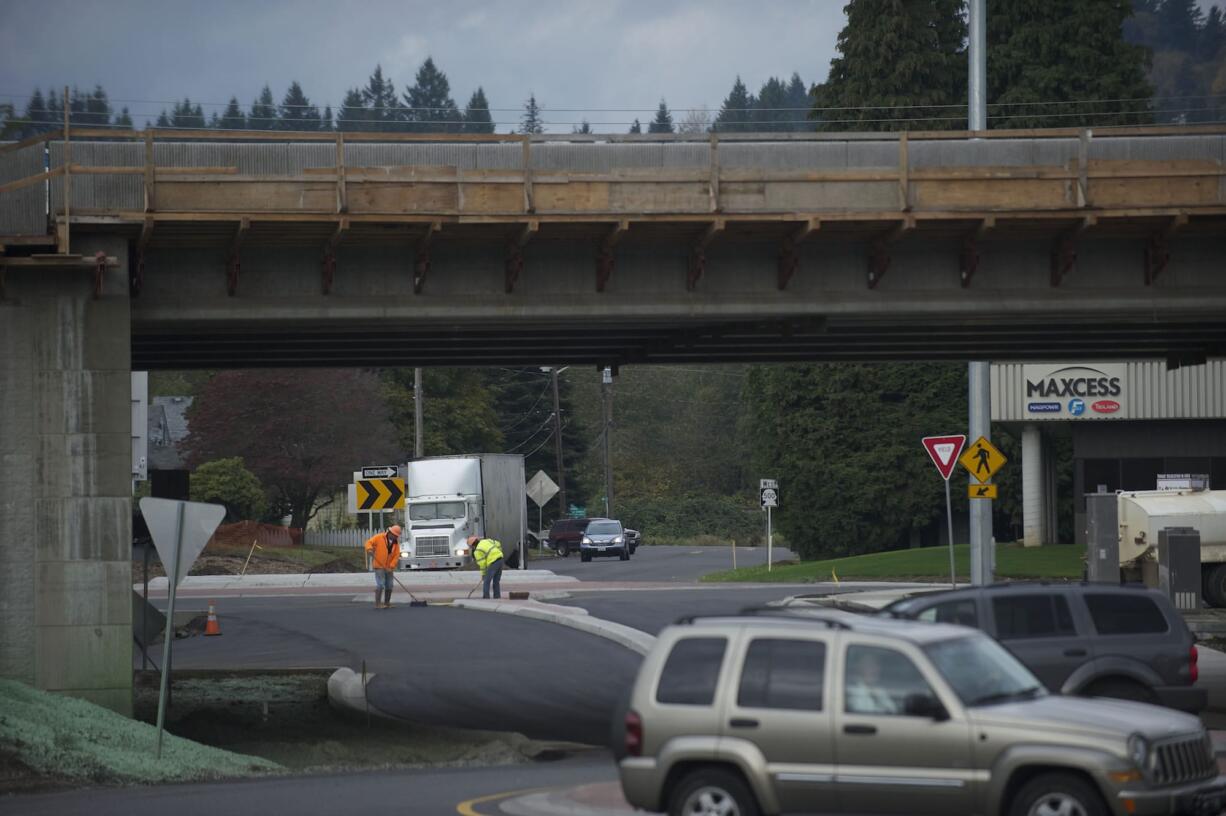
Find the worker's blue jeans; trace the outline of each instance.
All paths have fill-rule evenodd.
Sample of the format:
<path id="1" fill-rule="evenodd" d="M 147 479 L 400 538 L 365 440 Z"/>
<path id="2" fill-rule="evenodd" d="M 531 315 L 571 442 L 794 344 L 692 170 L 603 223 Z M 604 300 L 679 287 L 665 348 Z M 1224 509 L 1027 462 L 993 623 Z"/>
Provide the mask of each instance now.
<path id="1" fill-rule="evenodd" d="M 491 597 L 491 584 L 493 591 L 493 598 L 500 598 L 500 580 L 503 567 L 503 563 L 502 559 L 498 559 L 488 566 L 482 577 L 482 582 L 483 598 L 487 599 Z"/>

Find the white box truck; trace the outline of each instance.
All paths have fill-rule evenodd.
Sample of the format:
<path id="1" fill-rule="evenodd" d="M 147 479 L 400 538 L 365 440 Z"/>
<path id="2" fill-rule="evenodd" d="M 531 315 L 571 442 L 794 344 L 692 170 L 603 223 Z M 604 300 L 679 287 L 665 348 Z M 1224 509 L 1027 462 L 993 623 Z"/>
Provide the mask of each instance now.
<path id="1" fill-rule="evenodd" d="M 406 469 L 406 488 L 405 521 L 401 544 L 401 570 L 463 568 L 473 561 L 465 540 L 472 535 L 500 541 L 508 567 L 517 567 L 527 528 L 524 460 L 521 454 L 492 454 L 485 453 L 424 458 L 409 462 Z"/>
<path id="2" fill-rule="evenodd" d="M 1202 586 L 1204 599 L 1213 607 L 1226 607 L 1226 490 L 1154 490 L 1150 491 L 1118 491 L 1119 559 L 1123 578 L 1130 580 L 1145 579 L 1144 563 L 1155 561 L 1159 530 L 1168 527 L 1190 527 L 1199 531 L 1201 542 Z"/>

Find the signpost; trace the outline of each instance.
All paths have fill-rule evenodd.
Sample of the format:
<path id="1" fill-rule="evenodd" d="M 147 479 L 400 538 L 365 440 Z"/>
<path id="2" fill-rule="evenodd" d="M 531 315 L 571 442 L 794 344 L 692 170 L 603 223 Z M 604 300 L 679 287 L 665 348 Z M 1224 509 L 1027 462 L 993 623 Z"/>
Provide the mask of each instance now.
<path id="1" fill-rule="evenodd" d="M 767 533 L 768 553 L 767 564 L 768 572 L 772 571 L 772 561 L 773 543 L 771 517 L 772 508 L 777 507 L 779 502 L 779 493 L 777 481 L 773 479 L 760 479 L 760 503 L 767 515 Z"/>
<path id="2" fill-rule="evenodd" d="M 952 511 L 949 481 L 966 440 L 966 435 L 949 435 L 943 436 L 923 437 L 922 443 L 944 481 L 946 502 L 950 568 L 951 574 L 951 585 L 956 588 L 956 571 L 952 530 Z"/>
<path id="3" fill-rule="evenodd" d="M 220 505 L 145 497 L 140 500 L 140 508 L 165 569 L 168 583 L 168 604 L 158 706 L 156 756 L 160 759 L 164 727 L 165 703 L 170 668 L 171 646 L 174 636 L 174 615 L 177 587 L 199 555 L 225 516 L 226 508 Z"/>
<path id="4" fill-rule="evenodd" d="M 543 470 L 539 470 L 527 483 L 525 489 L 527 494 L 538 506 L 538 541 L 542 541 L 544 536 L 543 525 L 543 505 L 553 498 L 560 491 L 558 486 Z"/>

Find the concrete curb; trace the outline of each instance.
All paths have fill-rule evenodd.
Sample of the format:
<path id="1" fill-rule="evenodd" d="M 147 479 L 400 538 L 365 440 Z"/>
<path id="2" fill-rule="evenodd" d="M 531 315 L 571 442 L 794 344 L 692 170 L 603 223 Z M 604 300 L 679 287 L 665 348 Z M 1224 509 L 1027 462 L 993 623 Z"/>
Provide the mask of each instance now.
<path id="1" fill-rule="evenodd" d="M 366 589 L 373 583 L 371 572 L 353 573 L 255 574 L 242 576 L 230 575 L 186 576 L 179 586 L 179 591 L 267 588 L 301 588 Z M 480 585 L 480 574 L 475 570 L 426 572 L 400 571 L 396 575 L 405 585 L 413 587 Z M 559 575 L 549 570 L 504 570 L 502 578 L 503 585 L 512 585 L 538 583 L 576 585 L 580 582 L 575 576 Z M 149 580 L 150 591 L 164 593 L 169 589 L 166 577 L 162 576 Z M 142 585 L 137 582 L 133 588 L 140 592 Z"/>
<path id="2" fill-rule="evenodd" d="M 639 630 L 614 622 L 592 617 L 582 608 L 543 603 L 535 601 L 519 601 L 475 599 L 458 599 L 452 602 L 453 607 L 516 615 L 563 625 L 610 640 L 622 646 L 645 656 L 655 644 L 655 637 Z"/>

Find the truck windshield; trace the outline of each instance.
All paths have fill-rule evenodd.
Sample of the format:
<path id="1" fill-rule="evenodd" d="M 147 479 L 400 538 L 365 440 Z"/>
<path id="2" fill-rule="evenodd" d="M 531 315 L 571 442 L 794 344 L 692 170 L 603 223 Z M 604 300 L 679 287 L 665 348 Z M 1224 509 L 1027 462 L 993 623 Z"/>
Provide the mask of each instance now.
<path id="1" fill-rule="evenodd" d="M 980 706 L 1042 696 L 1044 692 L 1037 678 L 1007 651 L 993 640 L 982 634 L 935 642 L 923 648 L 932 662 L 964 704 L 968 706 Z"/>
<path id="2" fill-rule="evenodd" d="M 456 519 L 463 518 L 465 514 L 464 502 L 440 502 L 435 503 L 411 504 L 409 508 L 410 519 L 418 521 L 441 519 Z"/>

